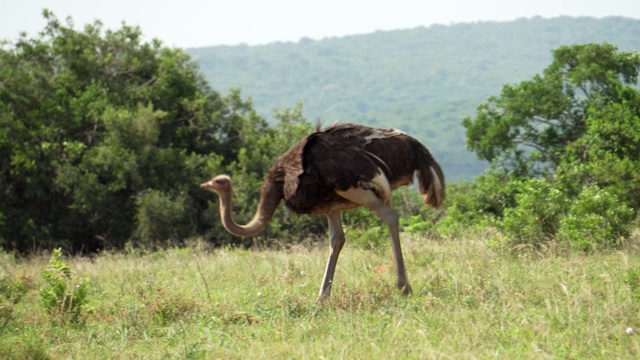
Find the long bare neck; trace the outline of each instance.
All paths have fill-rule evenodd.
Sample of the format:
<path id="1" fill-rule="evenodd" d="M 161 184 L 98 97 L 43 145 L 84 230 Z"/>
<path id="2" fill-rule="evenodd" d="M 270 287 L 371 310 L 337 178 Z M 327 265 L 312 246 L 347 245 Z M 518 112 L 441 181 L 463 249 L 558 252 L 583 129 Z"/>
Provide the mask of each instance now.
<path id="1" fill-rule="evenodd" d="M 232 204 L 231 203 L 232 191 L 225 193 L 219 194 L 220 202 L 219 209 L 223 225 L 228 232 L 234 235 L 243 237 L 252 236 L 261 231 L 268 223 L 273 215 L 283 196 L 282 184 L 273 184 L 270 180 L 266 180 L 262 187 L 259 203 L 255 214 L 252 220 L 248 223 L 244 225 L 240 225 L 235 222 L 232 216 L 231 211 Z"/>

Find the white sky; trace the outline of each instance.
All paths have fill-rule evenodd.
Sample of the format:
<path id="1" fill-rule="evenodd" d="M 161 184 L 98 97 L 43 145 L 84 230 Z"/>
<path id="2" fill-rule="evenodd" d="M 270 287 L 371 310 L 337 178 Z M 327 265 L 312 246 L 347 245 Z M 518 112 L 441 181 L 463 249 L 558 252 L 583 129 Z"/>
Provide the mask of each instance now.
<path id="1" fill-rule="evenodd" d="M 106 28 L 119 29 L 123 21 L 130 25 L 138 25 L 147 39 L 158 38 L 166 45 L 184 48 L 216 45 L 263 44 L 278 41 L 297 41 L 303 37 L 318 39 L 329 37 L 368 33 L 378 30 L 404 29 L 435 24 L 446 24 L 492 20 L 501 21 L 513 20 L 524 17 L 542 16 L 546 18 L 564 15 L 601 17 L 614 15 L 640 19 L 640 0 L 393 0 L 389 1 L 369 0 L 324 0 L 320 1 L 286 0 L 173 0 L 102 0 L 0 0 L 0 39 L 15 40 L 23 30 L 33 37 L 46 25 L 41 13 L 43 8 L 49 8 L 61 21 L 71 15 L 77 29 L 82 29 L 85 24 L 100 19 Z"/>

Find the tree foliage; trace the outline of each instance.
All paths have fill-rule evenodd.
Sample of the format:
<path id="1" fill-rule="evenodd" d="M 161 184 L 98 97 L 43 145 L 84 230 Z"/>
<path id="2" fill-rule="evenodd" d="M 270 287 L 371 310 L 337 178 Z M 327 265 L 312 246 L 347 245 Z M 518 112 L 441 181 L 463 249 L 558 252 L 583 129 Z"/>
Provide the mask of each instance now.
<path id="1" fill-rule="evenodd" d="M 487 102 L 480 105 L 475 118 L 466 118 L 463 123 L 467 131 L 467 145 L 479 158 L 503 165 L 525 174 L 535 174 L 557 167 L 563 159 L 568 146 L 582 137 L 587 130 L 587 119 L 609 104 L 622 102 L 624 95 L 620 90 L 625 86 L 636 83 L 640 66 L 640 56 L 636 53 L 619 52 L 614 45 L 605 44 L 581 44 L 561 47 L 553 51 L 553 62 L 544 71 L 543 75 L 537 75 L 531 80 L 503 87 L 500 97 L 491 97 Z"/>
<path id="2" fill-rule="evenodd" d="M 586 122 L 587 130 L 585 136 L 569 146 L 565 157 L 557 170 L 556 178 L 567 189 L 575 193 L 580 192 L 580 184 L 595 184 L 614 194 L 622 201 L 628 204 L 635 209 L 640 209 L 640 142 L 640 94 L 634 89 L 628 88 L 626 98 L 618 103 L 608 104 L 598 111 L 592 110 Z"/>
<path id="3" fill-rule="evenodd" d="M 234 90 L 224 97 L 212 90 L 200 74 L 196 63 L 182 50 L 163 47 L 160 41 L 143 42 L 140 28 L 123 25 L 119 30 L 104 30 L 98 20 L 81 31 L 74 29 L 72 19 L 63 24 L 50 11 L 44 11 L 47 27 L 34 39 L 23 35 L 14 44 L 5 44 L 0 51 L 0 240 L 1 247 L 24 251 L 40 248 L 66 247 L 75 250 L 87 250 L 107 246 L 121 247 L 127 241 L 136 240 L 146 244 L 154 244 L 198 234 L 222 241 L 211 221 L 210 196 L 196 186 L 216 173 L 237 169 L 256 181 L 264 176 L 275 154 L 294 140 L 280 134 L 253 110 L 251 101 L 242 99 L 239 90 Z M 305 120 L 298 118 L 282 131 L 294 131 Z"/>
<path id="4" fill-rule="evenodd" d="M 467 145 L 481 158 L 490 161 L 494 170 L 473 182 L 478 190 L 483 183 L 498 183 L 493 194 L 510 193 L 508 200 L 499 205 L 498 219 L 495 223 L 505 235 L 496 242 L 501 248 L 528 245 L 538 246 L 542 241 L 557 239 L 570 243 L 575 248 L 587 251 L 618 246 L 628 233 L 630 224 L 640 207 L 640 94 L 636 88 L 640 66 L 640 56 L 634 52 L 620 52 L 614 45 L 604 44 L 580 44 L 560 47 L 553 52 L 554 59 L 541 75 L 514 85 L 505 85 L 499 97 L 493 97 L 479 106 L 477 116 L 463 120 L 467 131 Z M 473 190 L 469 193 L 478 200 L 467 212 L 461 212 L 458 217 L 472 218 L 478 211 L 496 203 L 480 198 Z M 462 207 L 456 202 L 454 209 L 459 211 Z"/>

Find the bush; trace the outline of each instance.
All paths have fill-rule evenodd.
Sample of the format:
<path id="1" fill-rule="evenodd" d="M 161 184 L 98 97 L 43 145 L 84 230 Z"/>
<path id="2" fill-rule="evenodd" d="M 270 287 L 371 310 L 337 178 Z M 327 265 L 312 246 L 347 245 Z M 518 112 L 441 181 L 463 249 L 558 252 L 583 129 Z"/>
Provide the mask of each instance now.
<path id="1" fill-rule="evenodd" d="M 170 196 L 161 191 L 151 189 L 137 195 L 135 200 L 136 210 L 137 236 L 146 247 L 152 248 L 158 244 L 158 241 L 179 241 L 188 235 L 187 231 L 189 230 L 186 224 L 189 218 L 189 214 L 187 206 L 188 202 L 188 197 L 184 194 L 179 194 L 176 196 Z"/>
<path id="2" fill-rule="evenodd" d="M 569 202 L 565 194 L 543 179 L 532 178 L 521 183 L 520 192 L 516 197 L 516 207 L 506 209 L 502 224 L 504 235 L 501 239 L 494 239 L 493 245 L 503 249 L 511 250 L 523 246 L 529 246 L 538 247 L 555 236 L 562 216 L 566 211 Z"/>
<path id="3" fill-rule="evenodd" d="M 558 233 L 558 239 L 568 242 L 574 248 L 585 251 L 589 251 L 617 247 L 621 244 L 621 240 L 629 235 L 629 224 L 633 218 L 633 209 L 620 202 L 616 195 L 595 186 L 589 186 L 584 188 L 571 205 L 566 216 L 560 222 Z"/>
<path id="4" fill-rule="evenodd" d="M 361 228 L 357 228 L 345 227 L 345 234 L 347 241 L 350 245 L 361 249 L 375 251 L 383 252 L 387 250 L 391 239 L 389 230 L 386 225 L 382 224 L 365 229 Z"/>
<path id="5" fill-rule="evenodd" d="M 521 190 L 519 181 L 514 181 L 511 176 L 495 169 L 491 169 L 484 174 L 471 181 L 448 185 L 446 216 L 438 223 L 437 233 L 442 236 L 458 236 L 462 233 L 475 233 L 482 232 L 502 218 L 505 210 L 515 205 L 515 197 Z"/>
<path id="6" fill-rule="evenodd" d="M 7 325 L 13 321 L 14 315 L 14 306 L 21 301 L 27 291 L 25 284 L 21 281 L 12 280 L 7 274 L 2 278 L 0 278 L 0 333 L 7 328 Z"/>
<path id="7" fill-rule="evenodd" d="M 16 304 L 21 301 L 21 300 L 26 293 L 27 292 L 27 288 L 23 282 L 18 280 L 12 280 L 7 274 L 2 278 L 0 278 L 0 301 L 3 299 L 13 304 Z"/>

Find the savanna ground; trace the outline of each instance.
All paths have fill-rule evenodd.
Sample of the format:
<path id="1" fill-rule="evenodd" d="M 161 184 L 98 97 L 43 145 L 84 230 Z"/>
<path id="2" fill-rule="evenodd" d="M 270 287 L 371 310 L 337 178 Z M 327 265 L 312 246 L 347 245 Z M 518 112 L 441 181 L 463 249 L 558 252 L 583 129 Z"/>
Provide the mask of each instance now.
<path id="1" fill-rule="evenodd" d="M 448 359 L 499 358 L 623 359 L 640 357 L 640 251 L 637 231 L 623 250 L 584 255 L 551 247 L 544 252 L 524 251 L 519 256 L 500 254 L 488 248 L 486 236 L 447 240 L 437 240 L 405 235 L 402 243 L 414 296 L 404 297 L 394 287 L 394 271 L 390 246 L 369 250 L 346 244 L 338 264 L 332 298 L 321 304 L 315 303 L 328 253 L 325 242 L 320 246 L 298 246 L 285 250 L 211 249 L 197 240 L 190 246 L 145 254 L 137 251 L 103 254 L 95 258 L 64 258 L 72 271 L 72 281 L 88 280 L 89 292 L 77 323 L 64 320 L 45 311 L 39 290 L 45 285 L 41 272 L 49 266 L 47 254 L 20 260 L 9 254 L 0 254 L 0 279 L 4 279 L 0 301 L 0 358 L 100 359 L 221 358 L 229 359 L 320 358 Z M 629 335 L 628 328 L 638 329 Z"/>

